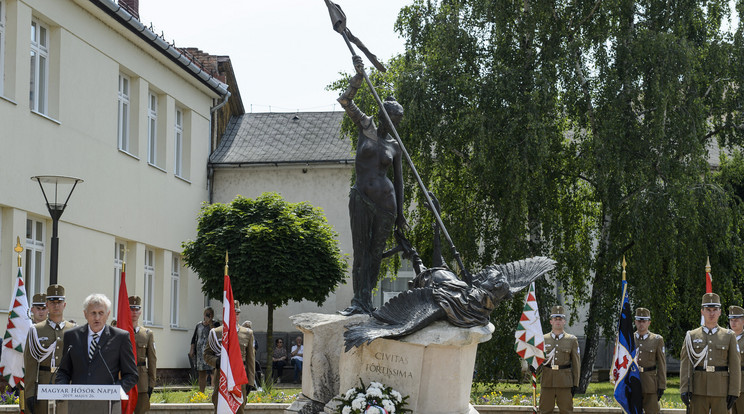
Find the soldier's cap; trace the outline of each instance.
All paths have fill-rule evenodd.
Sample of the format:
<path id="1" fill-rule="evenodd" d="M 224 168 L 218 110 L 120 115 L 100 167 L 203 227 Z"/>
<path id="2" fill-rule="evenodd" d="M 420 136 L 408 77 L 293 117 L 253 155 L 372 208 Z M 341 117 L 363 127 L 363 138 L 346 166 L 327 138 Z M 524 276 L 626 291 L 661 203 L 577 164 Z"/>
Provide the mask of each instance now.
<path id="1" fill-rule="evenodd" d="M 649 310 L 645 308 L 640 308 L 640 307 L 636 309 L 635 320 L 649 320 L 651 319 Z"/>
<path id="2" fill-rule="evenodd" d="M 729 307 L 729 313 L 728 318 L 731 319 L 740 318 L 744 318 L 744 308 L 737 306 L 734 305 Z"/>
<path id="3" fill-rule="evenodd" d="M 707 293 L 703 295 L 702 300 L 702 307 L 716 307 L 720 308 L 721 306 L 719 295 L 714 293 Z"/>
<path id="4" fill-rule="evenodd" d="M 141 298 L 138 296 L 129 296 L 128 300 L 129 302 L 129 307 L 132 308 L 137 309 L 141 309 Z"/>
<path id="5" fill-rule="evenodd" d="M 46 298 L 47 301 L 65 301 L 65 291 L 64 287 L 58 284 L 54 284 L 47 287 Z"/>
<path id="6" fill-rule="evenodd" d="M 236 314 L 241 312 L 239 302 L 236 300 L 234 300 L 234 305 Z"/>
<path id="7" fill-rule="evenodd" d="M 556 305 L 551 308 L 551 311 L 550 318 L 558 317 L 563 318 L 565 319 L 566 315 L 565 314 L 565 310 L 563 306 Z"/>
<path id="8" fill-rule="evenodd" d="M 32 302 L 32 306 L 46 306 L 46 295 L 43 293 L 38 293 L 33 296 Z"/>

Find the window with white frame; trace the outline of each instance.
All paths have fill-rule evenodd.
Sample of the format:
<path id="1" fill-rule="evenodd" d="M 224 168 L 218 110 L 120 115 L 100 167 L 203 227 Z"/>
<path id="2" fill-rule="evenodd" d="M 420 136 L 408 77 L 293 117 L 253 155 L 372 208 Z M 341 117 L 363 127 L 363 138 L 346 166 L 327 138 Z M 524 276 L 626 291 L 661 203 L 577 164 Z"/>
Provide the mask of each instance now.
<path id="1" fill-rule="evenodd" d="M 118 143 L 118 148 L 123 151 L 130 152 L 129 124 L 130 120 L 130 89 L 131 81 L 128 75 L 120 73 L 118 83 L 118 125 L 117 129 Z"/>
<path id="2" fill-rule="evenodd" d="M 49 37 L 49 28 L 37 20 L 32 18 L 31 27 L 30 70 L 30 106 L 33 111 L 43 114 L 47 114 L 48 106 Z"/>
<path id="3" fill-rule="evenodd" d="M 157 138 L 158 96 L 151 92 L 150 92 L 148 102 L 148 163 L 152 165 L 157 165 L 157 149 L 158 145 Z"/>
<path id="4" fill-rule="evenodd" d="M 143 323 L 147 325 L 154 325 L 154 296 L 155 274 L 155 260 L 154 251 L 146 248 L 145 253 L 144 280 L 144 298 L 142 318 L 143 318 Z"/>
<path id="5" fill-rule="evenodd" d="M 5 49 L 6 29 L 5 31 L 6 23 L 6 7 L 5 0 L 0 0 L 0 96 L 3 96 L 4 90 L 4 61 Z"/>
<path id="6" fill-rule="evenodd" d="M 175 160 L 174 171 L 175 175 L 179 177 L 183 177 L 183 110 L 179 108 L 176 108 L 175 131 Z"/>
<path id="7" fill-rule="evenodd" d="M 26 247 L 25 278 L 27 286 L 27 295 L 32 296 L 38 293 L 46 293 L 46 288 L 43 269 L 44 269 L 45 235 L 45 222 L 33 219 L 26 219 Z"/>
<path id="8" fill-rule="evenodd" d="M 113 280 L 114 284 L 113 289 L 114 293 L 113 298 L 113 318 L 116 319 L 118 311 L 118 303 L 119 291 L 121 280 L 121 275 L 123 268 L 125 257 L 126 248 L 124 243 L 120 242 L 115 242 L 114 249 L 114 270 Z"/>
<path id="9" fill-rule="evenodd" d="M 180 277 L 180 258 L 174 255 L 172 259 L 171 282 L 171 310 L 170 323 L 171 327 L 179 327 L 179 321 Z"/>

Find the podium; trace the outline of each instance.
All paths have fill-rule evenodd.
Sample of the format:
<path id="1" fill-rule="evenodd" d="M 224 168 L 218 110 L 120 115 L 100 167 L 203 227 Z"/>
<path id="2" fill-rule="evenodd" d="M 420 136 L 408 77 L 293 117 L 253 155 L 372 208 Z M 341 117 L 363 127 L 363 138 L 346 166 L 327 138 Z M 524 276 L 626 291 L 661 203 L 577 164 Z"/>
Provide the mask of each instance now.
<path id="1" fill-rule="evenodd" d="M 37 400 L 45 400 L 68 401 L 68 413 L 97 412 L 102 408 L 108 407 L 108 413 L 121 412 L 121 404 L 116 405 L 122 400 L 128 400 L 128 396 L 119 385 L 87 384 L 38 384 L 37 395 Z"/>

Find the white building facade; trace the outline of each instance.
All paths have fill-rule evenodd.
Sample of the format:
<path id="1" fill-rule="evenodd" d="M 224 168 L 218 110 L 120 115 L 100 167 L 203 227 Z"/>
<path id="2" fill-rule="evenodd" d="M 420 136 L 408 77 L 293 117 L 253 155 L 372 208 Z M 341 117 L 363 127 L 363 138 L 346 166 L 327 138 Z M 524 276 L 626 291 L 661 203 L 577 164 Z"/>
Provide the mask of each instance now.
<path id="1" fill-rule="evenodd" d="M 195 237 L 199 207 L 209 196 L 206 167 L 210 153 L 212 111 L 228 97 L 227 85 L 207 74 L 156 36 L 111 0 L 0 0 L 0 287 L 0 324 L 5 327 L 12 284 L 18 270 L 14 248 L 18 239 L 24 248 L 23 267 L 29 296 L 46 290 L 48 285 L 52 222 L 37 183 L 29 178 L 38 175 L 75 176 L 84 180 L 75 190 L 59 223 L 59 283 L 65 287 L 67 299 L 66 318 L 83 324 L 82 301 L 90 293 L 104 293 L 115 302 L 120 274 L 125 261 L 128 294 L 143 297 L 142 323 L 153 330 L 159 352 L 159 368 L 188 368 L 187 355 L 194 321 L 200 320 L 205 302 L 197 276 L 182 263 L 181 242 Z"/>

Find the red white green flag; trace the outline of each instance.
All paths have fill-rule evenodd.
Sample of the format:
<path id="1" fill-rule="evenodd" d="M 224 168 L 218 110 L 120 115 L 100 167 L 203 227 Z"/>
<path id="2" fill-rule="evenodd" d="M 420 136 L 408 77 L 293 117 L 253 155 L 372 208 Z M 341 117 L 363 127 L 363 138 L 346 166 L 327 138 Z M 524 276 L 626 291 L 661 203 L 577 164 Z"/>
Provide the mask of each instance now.
<path id="1" fill-rule="evenodd" d="M 532 282 L 526 295 L 524 308 L 518 325 L 515 334 L 516 341 L 515 346 L 515 350 L 519 356 L 527 361 L 528 365 L 532 366 L 536 370 L 542 364 L 545 359 L 544 348 L 544 338 L 540 321 L 537 301 L 535 291 L 535 283 Z"/>
<path id="2" fill-rule="evenodd" d="M 4 335 L 2 343 L 3 348 L 0 363 L 0 376 L 4 377 L 11 387 L 15 387 L 23 383 L 24 376 L 23 359 L 23 353 L 27 335 L 32 324 L 29 315 L 29 307 L 25 288 L 23 280 L 22 270 L 19 266 L 18 274 L 12 292 L 9 309 L 7 328 Z"/>

